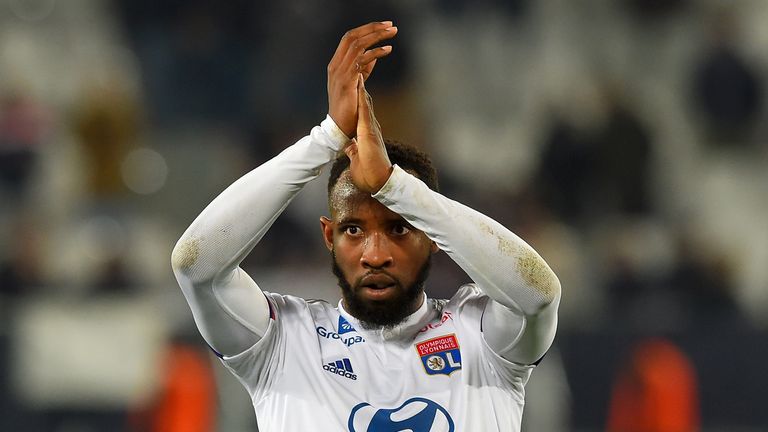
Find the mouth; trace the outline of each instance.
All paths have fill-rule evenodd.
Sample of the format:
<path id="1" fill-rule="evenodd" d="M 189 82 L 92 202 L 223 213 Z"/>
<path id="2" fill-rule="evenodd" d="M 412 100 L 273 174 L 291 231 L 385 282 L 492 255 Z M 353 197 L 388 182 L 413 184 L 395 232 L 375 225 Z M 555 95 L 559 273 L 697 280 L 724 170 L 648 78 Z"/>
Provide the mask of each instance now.
<path id="1" fill-rule="evenodd" d="M 387 296 L 396 288 L 397 284 L 395 279 L 385 274 L 370 274 L 363 277 L 358 285 L 367 296 L 374 298 L 379 298 Z"/>

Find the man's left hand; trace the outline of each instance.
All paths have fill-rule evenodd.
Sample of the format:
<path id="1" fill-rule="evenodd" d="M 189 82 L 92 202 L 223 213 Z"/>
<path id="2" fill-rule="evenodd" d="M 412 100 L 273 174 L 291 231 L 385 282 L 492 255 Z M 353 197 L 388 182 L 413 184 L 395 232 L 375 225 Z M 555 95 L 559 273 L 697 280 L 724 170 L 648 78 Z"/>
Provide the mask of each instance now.
<path id="1" fill-rule="evenodd" d="M 373 194 L 379 191 L 388 180 L 393 168 L 387 153 L 379 124 L 375 117 L 372 104 L 372 100 L 365 88 L 363 76 L 359 74 L 357 83 L 358 101 L 357 133 L 356 138 L 344 149 L 350 160 L 350 171 L 353 184 L 362 191 Z"/>
<path id="2" fill-rule="evenodd" d="M 329 115 L 346 136 L 353 137 L 355 132 L 357 117 L 357 89 L 356 82 L 358 75 L 362 74 L 363 78 L 367 79 L 371 73 L 378 59 L 389 55 L 392 51 L 392 45 L 387 45 L 376 48 L 371 47 L 378 43 L 393 38 L 397 33 L 397 27 L 393 26 L 391 21 L 369 23 L 348 31 L 341 40 L 333 57 L 328 66 L 328 81 L 327 86 L 329 105 Z"/>

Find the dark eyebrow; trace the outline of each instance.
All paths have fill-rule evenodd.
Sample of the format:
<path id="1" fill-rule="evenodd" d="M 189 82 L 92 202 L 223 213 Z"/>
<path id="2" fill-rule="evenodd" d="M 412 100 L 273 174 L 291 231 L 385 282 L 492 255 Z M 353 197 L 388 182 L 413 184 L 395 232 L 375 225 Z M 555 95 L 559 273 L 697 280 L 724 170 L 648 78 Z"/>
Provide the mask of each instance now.
<path id="1" fill-rule="evenodd" d="M 346 218 L 342 218 L 337 221 L 337 225 L 359 225 L 363 223 L 362 219 L 351 217 L 344 217 Z"/>
<path id="2" fill-rule="evenodd" d="M 364 224 L 364 220 L 359 218 L 351 217 L 347 217 L 339 219 L 335 222 L 340 226 L 345 225 L 360 225 Z M 399 217 L 397 218 L 393 218 L 384 222 L 390 225 L 403 224 L 410 226 L 412 225 L 406 221 L 403 217 Z"/>

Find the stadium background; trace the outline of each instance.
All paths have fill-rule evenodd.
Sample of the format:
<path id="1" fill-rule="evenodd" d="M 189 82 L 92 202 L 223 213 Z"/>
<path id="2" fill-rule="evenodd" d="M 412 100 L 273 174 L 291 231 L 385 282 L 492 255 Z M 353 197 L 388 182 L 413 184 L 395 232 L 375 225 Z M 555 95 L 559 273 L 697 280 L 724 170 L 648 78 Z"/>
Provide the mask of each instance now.
<path id="1" fill-rule="evenodd" d="M 0 8 L 0 431 L 186 430 L 253 431 L 255 422 L 246 393 L 205 351 L 169 267 L 170 250 L 180 234 L 203 207 L 230 182 L 307 133 L 326 114 L 325 68 L 343 31 L 368 21 L 390 19 L 400 28 L 392 56 L 378 64 L 369 85 L 385 135 L 424 147 L 434 156 L 444 193 L 505 223 L 535 246 L 559 274 L 564 290 L 557 341 L 530 383 L 524 430 L 542 432 L 621 430 L 637 416 L 681 417 L 687 431 L 765 431 L 768 348 L 768 135 L 765 89 L 768 75 L 768 3 L 761 0 L 553 0 L 291 1 L 4 0 Z M 336 301 L 338 295 L 316 222 L 326 205 L 322 180 L 305 189 L 243 265 L 265 289 Z M 448 296 L 467 277 L 444 256 L 439 256 L 427 288 L 433 296 Z"/>

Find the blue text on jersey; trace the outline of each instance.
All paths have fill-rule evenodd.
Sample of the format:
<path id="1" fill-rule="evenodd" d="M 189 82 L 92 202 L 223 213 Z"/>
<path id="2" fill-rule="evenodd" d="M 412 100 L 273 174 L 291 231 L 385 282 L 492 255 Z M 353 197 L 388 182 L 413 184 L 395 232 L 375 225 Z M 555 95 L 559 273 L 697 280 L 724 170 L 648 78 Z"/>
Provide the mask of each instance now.
<path id="1" fill-rule="evenodd" d="M 336 332 L 327 330 L 324 326 L 320 326 L 316 328 L 316 330 L 318 335 L 324 338 L 329 339 L 334 339 L 339 340 L 345 345 L 349 347 L 357 343 L 365 342 L 365 339 L 361 336 L 357 335 L 344 338 Z"/>

